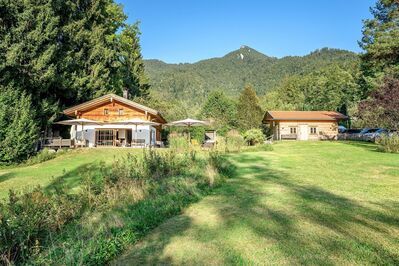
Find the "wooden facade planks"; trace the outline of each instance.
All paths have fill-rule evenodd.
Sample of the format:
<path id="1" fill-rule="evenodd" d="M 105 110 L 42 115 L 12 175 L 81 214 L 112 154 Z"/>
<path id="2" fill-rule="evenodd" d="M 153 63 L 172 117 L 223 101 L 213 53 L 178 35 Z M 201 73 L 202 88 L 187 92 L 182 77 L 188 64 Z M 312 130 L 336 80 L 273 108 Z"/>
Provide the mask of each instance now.
<path id="1" fill-rule="evenodd" d="M 78 118 L 84 118 L 97 121 L 109 122 L 110 121 L 118 121 L 127 120 L 135 118 L 139 118 L 145 120 L 150 120 L 155 122 L 159 122 L 155 116 L 147 113 L 146 111 L 140 110 L 128 105 L 114 101 L 109 103 L 108 103 L 97 106 L 89 110 L 78 112 Z"/>

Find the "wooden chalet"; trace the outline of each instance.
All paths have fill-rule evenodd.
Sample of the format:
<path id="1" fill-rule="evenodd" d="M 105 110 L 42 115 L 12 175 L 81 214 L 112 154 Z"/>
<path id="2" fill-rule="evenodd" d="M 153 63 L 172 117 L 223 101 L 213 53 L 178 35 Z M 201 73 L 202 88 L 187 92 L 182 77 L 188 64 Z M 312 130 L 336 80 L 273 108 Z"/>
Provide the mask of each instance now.
<path id="1" fill-rule="evenodd" d="M 320 140 L 327 139 L 332 140 L 337 139 L 338 133 L 338 121 L 347 120 L 348 117 L 338 112 L 330 111 L 267 111 L 264 117 L 263 123 L 269 125 L 272 131 L 274 140 Z"/>
<path id="2" fill-rule="evenodd" d="M 69 108 L 62 112 L 70 118 L 82 118 L 94 121 L 99 121 L 98 125 L 71 126 L 70 134 L 72 140 L 80 139 L 84 139 L 84 146 L 92 147 L 105 146 L 115 146 L 128 147 L 136 145 L 149 146 L 160 145 L 162 125 L 167 122 L 158 111 L 114 94 L 108 94 L 103 96 Z M 119 124 L 117 122 L 131 120 L 136 119 L 155 122 L 159 125 L 143 125 Z"/>

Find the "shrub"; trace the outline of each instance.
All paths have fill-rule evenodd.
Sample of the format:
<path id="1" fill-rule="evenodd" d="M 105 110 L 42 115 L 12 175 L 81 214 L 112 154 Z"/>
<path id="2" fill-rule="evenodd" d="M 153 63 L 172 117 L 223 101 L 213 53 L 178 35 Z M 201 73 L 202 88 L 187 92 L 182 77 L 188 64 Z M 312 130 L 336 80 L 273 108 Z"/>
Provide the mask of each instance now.
<path id="1" fill-rule="evenodd" d="M 203 143 L 205 136 L 205 128 L 203 127 L 191 127 L 189 128 L 192 141 L 195 141 L 200 144 Z"/>
<path id="2" fill-rule="evenodd" d="M 380 151 L 392 153 L 399 153 L 399 134 L 385 135 L 385 134 L 376 139 L 376 143 L 378 144 L 378 148 Z"/>
<path id="3" fill-rule="evenodd" d="M 254 129 L 247 130 L 244 134 L 244 138 L 246 142 L 249 146 L 252 146 L 263 143 L 264 141 L 264 137 L 263 133 L 261 129 L 253 128 Z"/>
<path id="4" fill-rule="evenodd" d="M 57 153 L 53 150 L 51 150 L 47 148 L 45 148 L 32 157 L 27 160 L 26 164 L 31 165 L 47 161 L 53 159 L 57 156 Z"/>
<path id="5" fill-rule="evenodd" d="M 6 264 L 14 262 L 22 261 L 33 253 L 40 251 L 40 247 L 45 243 L 50 234 L 59 230 L 72 219 L 78 216 L 82 208 L 78 200 L 60 191 L 53 195 L 46 195 L 40 187 L 39 187 L 30 192 L 22 195 L 18 195 L 11 191 L 7 204 L 0 204 L 0 233 L 2 241 L 0 241 L 0 261 Z"/>
<path id="6" fill-rule="evenodd" d="M 158 152 L 154 150 L 151 150 L 144 152 L 143 160 L 144 164 L 144 171 L 146 172 L 146 176 L 151 178 L 158 179 L 181 174 L 185 168 L 185 163 L 183 158 L 178 158 L 175 151 L 162 152 Z"/>

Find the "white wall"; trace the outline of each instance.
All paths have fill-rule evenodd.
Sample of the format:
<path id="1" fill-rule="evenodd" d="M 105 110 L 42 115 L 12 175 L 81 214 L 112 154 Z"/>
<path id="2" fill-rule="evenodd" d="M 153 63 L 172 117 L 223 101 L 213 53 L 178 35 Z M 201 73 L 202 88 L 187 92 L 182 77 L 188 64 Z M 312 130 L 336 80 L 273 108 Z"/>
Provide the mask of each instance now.
<path id="1" fill-rule="evenodd" d="M 96 129 L 127 129 L 132 130 L 132 138 L 134 139 L 136 136 L 135 132 L 136 126 L 132 125 L 123 125 L 106 124 L 102 125 L 88 125 L 83 127 L 84 133 L 84 138 L 89 141 L 89 147 L 95 147 L 95 133 Z M 145 139 L 145 144 L 150 146 L 150 134 L 151 130 L 156 131 L 154 127 L 146 125 L 137 125 L 137 139 Z M 82 126 L 77 126 L 77 130 L 75 133 L 75 126 L 71 126 L 70 135 L 71 133 L 71 139 L 75 139 L 75 134 L 78 141 L 82 136 Z M 155 144 L 155 139 L 153 139 L 151 144 Z M 120 135 L 120 137 L 125 137 L 124 135 Z"/>

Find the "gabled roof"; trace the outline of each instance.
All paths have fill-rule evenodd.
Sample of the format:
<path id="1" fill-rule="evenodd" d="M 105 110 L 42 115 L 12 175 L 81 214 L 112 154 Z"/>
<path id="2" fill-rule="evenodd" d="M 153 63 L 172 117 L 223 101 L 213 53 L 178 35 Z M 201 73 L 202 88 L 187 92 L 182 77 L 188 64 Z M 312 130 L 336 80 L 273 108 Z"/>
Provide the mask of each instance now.
<path id="1" fill-rule="evenodd" d="M 137 109 L 142 110 L 159 117 L 166 122 L 166 121 L 162 116 L 160 112 L 156 110 L 137 103 L 120 96 L 113 94 L 108 94 L 94 99 L 75 106 L 68 108 L 63 111 L 63 113 L 69 116 L 74 116 L 76 112 L 82 111 L 86 111 L 103 104 L 114 101 L 120 102 L 127 105 Z"/>
<path id="2" fill-rule="evenodd" d="M 300 120 L 304 121 L 315 120 L 324 121 L 322 120 L 329 121 L 333 121 L 344 120 L 348 119 L 348 117 L 338 112 L 332 111 L 268 111 L 265 115 L 263 121 L 287 120 Z"/>

